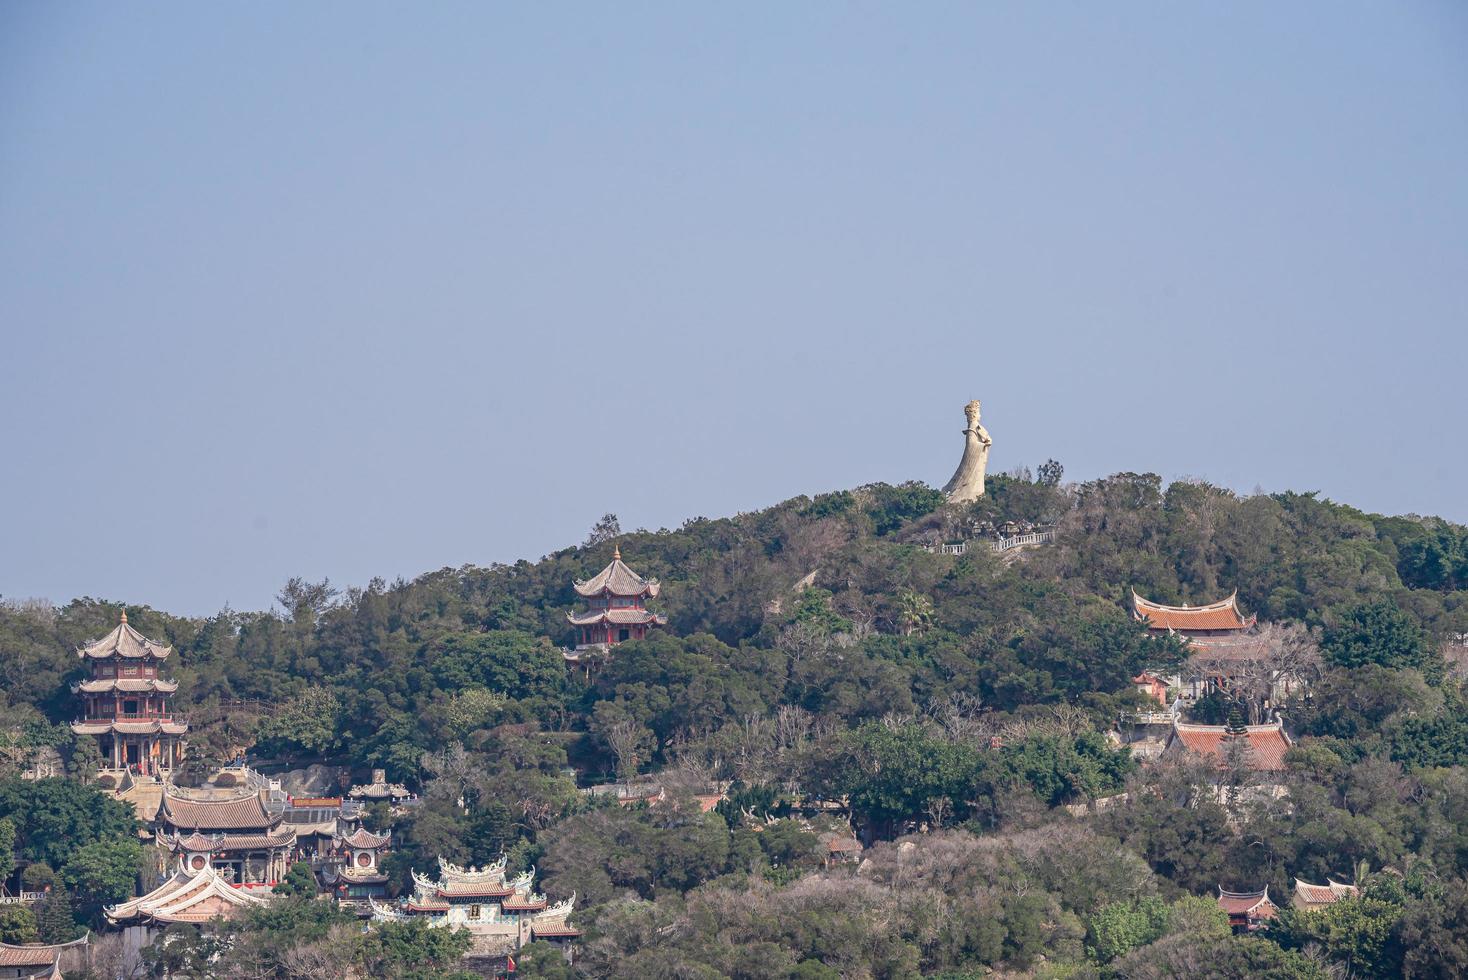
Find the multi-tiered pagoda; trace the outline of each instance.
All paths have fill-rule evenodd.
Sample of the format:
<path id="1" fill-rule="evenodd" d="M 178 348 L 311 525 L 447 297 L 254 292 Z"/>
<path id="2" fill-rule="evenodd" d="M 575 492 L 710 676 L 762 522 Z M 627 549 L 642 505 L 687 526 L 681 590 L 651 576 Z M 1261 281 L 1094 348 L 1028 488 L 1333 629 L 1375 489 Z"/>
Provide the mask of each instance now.
<path id="1" fill-rule="evenodd" d="M 610 564 L 591 580 L 574 582 L 575 591 L 587 600 L 587 607 L 584 611 L 568 613 L 568 622 L 579 630 L 578 653 L 590 649 L 606 649 L 619 643 L 645 638 L 652 627 L 666 625 L 667 617 L 646 609 L 646 600 L 657 597 L 661 589 L 658 580 L 642 578 L 623 562 L 618 547 Z M 578 659 L 575 654 L 567 659 Z"/>
<path id="2" fill-rule="evenodd" d="M 106 766 L 152 775 L 169 772 L 182 757 L 182 736 L 189 730 L 186 723 L 174 717 L 171 702 L 178 683 L 158 676 L 160 667 L 172 652 L 171 647 L 147 638 L 128 625 L 125 610 L 117 627 L 107 635 L 78 649 L 78 655 L 89 667 L 90 677 L 72 688 L 85 698 L 84 717 L 71 725 L 75 734 L 97 736 Z"/>

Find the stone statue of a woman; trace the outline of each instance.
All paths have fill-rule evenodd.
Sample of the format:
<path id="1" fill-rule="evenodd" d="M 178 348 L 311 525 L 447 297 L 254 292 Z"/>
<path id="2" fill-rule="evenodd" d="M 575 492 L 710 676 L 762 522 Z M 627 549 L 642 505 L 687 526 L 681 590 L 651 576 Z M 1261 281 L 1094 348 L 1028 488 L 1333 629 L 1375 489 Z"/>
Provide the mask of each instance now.
<path id="1" fill-rule="evenodd" d="M 964 431 L 965 446 L 962 458 L 956 472 L 943 489 L 951 503 L 965 503 L 975 501 L 984 494 L 988 454 L 993 442 L 988 432 L 980 423 L 980 402 L 974 399 L 964 407 L 968 425 Z"/>

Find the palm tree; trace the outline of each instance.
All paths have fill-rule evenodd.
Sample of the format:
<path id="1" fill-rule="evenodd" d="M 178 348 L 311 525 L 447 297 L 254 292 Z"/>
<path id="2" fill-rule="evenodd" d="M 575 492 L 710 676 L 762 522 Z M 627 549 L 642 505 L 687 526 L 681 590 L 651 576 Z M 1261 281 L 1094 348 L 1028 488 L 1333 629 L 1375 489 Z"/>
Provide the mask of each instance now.
<path id="1" fill-rule="evenodd" d="M 925 632 L 933 625 L 934 607 L 929 598 L 910 589 L 903 589 L 898 596 L 899 619 L 905 635 Z"/>

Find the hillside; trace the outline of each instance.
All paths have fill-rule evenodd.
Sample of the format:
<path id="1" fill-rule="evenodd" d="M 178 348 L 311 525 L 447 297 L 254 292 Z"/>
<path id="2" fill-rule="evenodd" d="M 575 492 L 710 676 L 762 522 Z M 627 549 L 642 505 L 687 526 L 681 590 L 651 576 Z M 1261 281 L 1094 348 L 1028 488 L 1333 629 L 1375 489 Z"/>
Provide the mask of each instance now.
<path id="1" fill-rule="evenodd" d="M 373 816 L 396 835 L 395 874 L 443 855 L 467 863 L 508 849 L 516 866 L 539 865 L 554 898 L 577 892 L 595 929 L 585 955 L 592 975 L 655 975 L 642 932 L 678 919 L 683 940 L 655 945 L 668 963 L 701 964 L 717 975 L 827 976 L 809 968 L 846 918 L 880 916 L 910 888 L 955 917 L 932 935 L 912 910 L 894 916 L 842 975 L 899 976 L 986 964 L 1028 969 L 1040 956 L 1103 965 L 1104 915 L 1153 917 L 1154 932 L 1115 951 L 1182 941 L 1187 895 L 1353 874 L 1358 866 L 1436 869 L 1437 883 L 1399 877 L 1380 885 L 1395 951 L 1374 950 L 1388 976 L 1408 962 L 1403 929 L 1452 931 L 1432 917 L 1468 896 L 1460 804 L 1467 799 L 1468 721 L 1461 690 L 1461 637 L 1468 632 L 1468 529 L 1433 518 L 1381 517 L 1302 493 L 1242 497 L 1215 487 L 1134 474 L 1063 486 L 1055 467 L 1042 479 L 995 477 L 980 503 L 954 508 L 923 484 L 880 485 L 791 500 L 755 513 L 622 533 L 609 518 L 583 543 L 533 562 L 452 569 L 336 593 L 327 583 L 288 582 L 279 609 L 188 619 L 129 602 L 129 624 L 176 647 L 180 707 L 191 714 L 190 757 L 200 769 L 246 748 L 262 763 L 381 767 L 425 796 L 417 813 Z M 1294 632 L 1321 667 L 1310 689 L 1281 706 L 1292 738 L 1289 801 L 1246 810 L 1198 795 L 1168 767 L 1145 768 L 1106 739 L 1120 713 L 1147 705 L 1130 678 L 1178 665 L 1187 654 L 1179 639 L 1151 634 L 1129 614 L 1131 590 L 1161 602 L 1199 604 L 1236 592 L 1244 610 Z M 15 602 L 0 606 L 0 663 L 10 758 L 47 743 L 71 755 L 75 646 L 115 625 L 120 604 L 83 598 L 60 608 Z M 574 641 L 565 614 L 581 605 L 572 585 L 606 566 L 615 547 L 634 570 L 662 582 L 654 607 L 670 621 L 650 639 L 621 645 L 592 672 L 566 668 L 560 650 Z M 752 835 L 744 814 L 781 816 L 799 795 L 848 800 L 854 827 L 874 844 L 927 828 L 911 875 L 882 843 L 858 880 L 821 869 L 810 828 Z M 575 784 L 655 772 L 668 786 L 734 781 L 719 815 L 693 816 L 682 806 L 633 812 L 578 795 Z M 739 939 L 715 942 L 701 916 L 748 916 L 765 906 L 804 922 L 800 935 L 748 920 Z M 989 533 L 1005 526 L 1055 528 L 1046 543 L 995 554 Z M 1228 955 L 1290 959 L 1314 938 L 1299 924 L 1266 950 L 1245 944 Z M 1063 808 L 1127 790 L 1129 802 L 1071 830 Z M 786 974 L 736 964 L 744 943 L 770 944 Z M 1034 902 L 1003 883 L 1028 874 Z M 967 540 L 959 557 L 923 546 Z M 1240 706 L 1215 702 L 1219 722 Z"/>

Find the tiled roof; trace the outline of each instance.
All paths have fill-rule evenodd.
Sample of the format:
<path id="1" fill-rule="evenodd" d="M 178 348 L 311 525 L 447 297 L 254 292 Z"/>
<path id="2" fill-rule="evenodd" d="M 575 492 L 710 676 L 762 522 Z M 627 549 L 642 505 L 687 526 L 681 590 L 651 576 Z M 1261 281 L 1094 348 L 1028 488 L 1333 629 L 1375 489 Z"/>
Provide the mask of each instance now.
<path id="1" fill-rule="evenodd" d="M 72 722 L 71 728 L 75 734 L 93 735 L 114 732 L 122 734 L 184 734 L 188 729 L 187 723 L 181 721 L 154 719 L 132 720 L 116 720 L 100 718 Z"/>
<path id="2" fill-rule="evenodd" d="M 515 894 L 515 889 L 490 883 L 480 885 L 457 883 L 446 883 L 437 888 L 437 895 L 442 898 L 507 898 Z"/>
<path id="3" fill-rule="evenodd" d="M 1225 891 L 1220 887 L 1217 901 L 1220 907 L 1230 915 L 1242 915 L 1253 914 L 1258 917 L 1272 917 L 1275 913 L 1275 908 L 1268 895 L 1267 886 L 1260 891 L 1244 893 Z"/>
<path id="4" fill-rule="evenodd" d="M 45 945 L 14 945 L 0 943 L 0 967 L 34 967 L 49 966 L 55 963 L 60 955 L 58 947 Z"/>
<path id="5" fill-rule="evenodd" d="M 106 678 L 79 682 L 76 688 L 80 693 L 106 693 L 115 691 L 129 693 L 157 692 L 164 693 L 174 693 L 178 686 L 176 681 L 154 678 Z"/>
<path id="6" fill-rule="evenodd" d="M 622 562 L 619 550 L 614 553 L 613 561 L 591 580 L 574 582 L 575 589 L 581 596 L 590 597 L 598 595 L 605 591 L 618 596 L 633 596 L 644 595 L 655 598 L 660 592 L 660 583 L 655 579 L 644 579 Z"/>
<path id="7" fill-rule="evenodd" d="M 411 912 L 440 912 L 447 911 L 450 907 L 447 902 L 429 901 L 431 902 L 419 902 L 415 900 L 411 900 L 406 903 L 405 908 Z"/>
<path id="8" fill-rule="evenodd" d="M 620 625 L 631 625 L 651 623 L 666 625 L 666 617 L 644 609 L 626 608 L 622 609 L 590 610 L 577 613 L 568 613 L 568 620 L 573 625 L 590 625 L 604 622 Z"/>
<path id="9" fill-rule="evenodd" d="M 1242 630 L 1254 625 L 1255 617 L 1246 619 L 1239 613 L 1236 602 L 1236 593 L 1223 600 L 1197 607 L 1164 605 L 1147 600 L 1132 591 L 1134 617 L 1139 620 L 1146 619 L 1150 629 L 1186 631 Z"/>
<path id="10" fill-rule="evenodd" d="M 240 799 L 221 801 L 198 801 L 182 799 L 165 792 L 158 818 L 166 824 L 185 830 L 264 830 L 273 826 L 280 820 L 279 816 L 272 817 L 265 809 L 258 796 L 253 794 Z"/>
<path id="11" fill-rule="evenodd" d="M 1229 739 L 1235 737 L 1246 738 L 1249 750 L 1247 754 L 1248 768 L 1254 771 L 1268 772 L 1284 770 L 1285 766 L 1284 757 L 1291 744 L 1280 723 L 1246 726 L 1242 736 L 1229 736 L 1226 726 L 1199 725 L 1173 722 L 1173 739 L 1168 748 L 1178 747 L 1184 751 L 1213 759 L 1219 768 L 1227 768 Z"/>
<path id="12" fill-rule="evenodd" d="M 500 903 L 503 910 L 510 911 L 536 911 L 545 909 L 549 903 L 543 898 L 533 900 L 514 897 L 508 897 Z"/>
<path id="13" fill-rule="evenodd" d="M 547 924 L 543 925 L 533 924 L 531 929 L 533 936 L 546 937 L 575 937 L 581 935 L 581 931 L 563 923 L 559 924 Z"/>
<path id="14" fill-rule="evenodd" d="M 169 845 L 178 850 L 197 852 L 268 849 L 278 847 L 291 847 L 296 841 L 296 834 L 292 831 L 281 835 L 263 834 L 229 834 L 207 835 L 196 832 L 175 837 Z M 165 835 L 164 842 L 169 842 Z"/>
<path id="15" fill-rule="evenodd" d="M 1294 888 L 1294 899 L 1297 904 L 1310 906 L 1331 904 L 1342 898 L 1359 894 L 1359 890 L 1356 886 L 1339 883 L 1329 879 L 1325 885 L 1319 885 L 1308 883 L 1296 878 Z"/>
<path id="16" fill-rule="evenodd" d="M 132 659 L 151 656 L 162 660 L 170 655 L 171 647 L 146 638 L 128 625 L 124 616 L 122 622 L 113 630 L 100 639 L 89 642 L 78 649 L 78 657 L 104 659 L 116 656 Z"/>
<path id="17" fill-rule="evenodd" d="M 352 848 L 367 849 L 379 848 L 387 845 L 391 838 L 391 833 L 384 835 L 375 835 L 363 828 L 359 828 L 349 836 L 344 839 L 344 843 Z"/>

